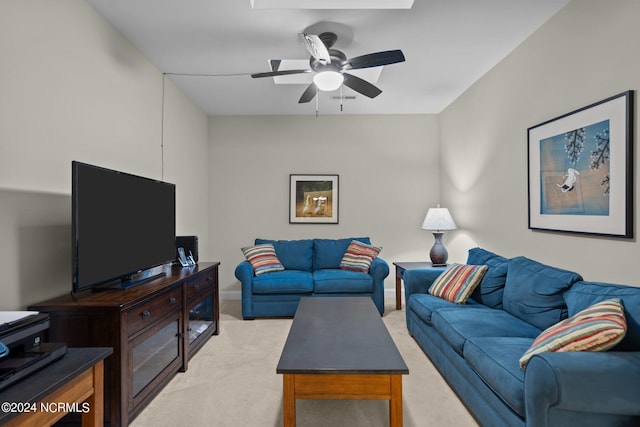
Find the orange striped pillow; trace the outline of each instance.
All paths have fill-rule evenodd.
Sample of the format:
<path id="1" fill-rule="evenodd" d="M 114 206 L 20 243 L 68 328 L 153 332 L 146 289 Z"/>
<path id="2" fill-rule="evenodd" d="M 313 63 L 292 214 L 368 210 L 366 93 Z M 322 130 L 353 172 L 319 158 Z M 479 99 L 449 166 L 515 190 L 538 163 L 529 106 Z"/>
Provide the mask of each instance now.
<path id="1" fill-rule="evenodd" d="M 260 244 L 249 247 L 241 248 L 242 251 L 246 258 L 252 265 L 256 276 L 270 272 L 283 271 L 284 267 L 279 260 L 276 254 L 273 244 Z"/>
<path id="2" fill-rule="evenodd" d="M 484 275 L 489 267 L 485 265 L 476 265 L 454 264 L 442 273 L 434 282 L 430 287 L 428 291 L 430 294 L 458 304 L 464 304 L 474 290 L 480 283 Z"/>
<path id="3" fill-rule="evenodd" d="M 531 346 L 519 360 L 521 369 L 524 369 L 533 355 L 545 352 L 596 351 L 605 351 L 615 346 L 624 338 L 627 328 L 626 320 L 621 300 L 617 298 L 601 301 L 550 327 L 541 333 L 534 341 Z"/>
<path id="4" fill-rule="evenodd" d="M 381 250 L 382 249 L 356 240 L 352 240 L 347 249 L 343 257 L 339 266 L 340 269 L 368 273 L 372 262 L 377 257 Z"/>

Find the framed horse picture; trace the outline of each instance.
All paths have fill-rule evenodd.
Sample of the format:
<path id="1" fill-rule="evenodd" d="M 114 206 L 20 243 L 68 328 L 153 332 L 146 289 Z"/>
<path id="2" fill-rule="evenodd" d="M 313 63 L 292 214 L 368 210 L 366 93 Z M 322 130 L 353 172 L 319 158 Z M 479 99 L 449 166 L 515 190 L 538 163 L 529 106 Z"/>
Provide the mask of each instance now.
<path id="1" fill-rule="evenodd" d="M 289 223 L 338 224 L 338 206 L 339 200 L 338 175 L 324 175 L 290 174 L 290 190 Z"/>

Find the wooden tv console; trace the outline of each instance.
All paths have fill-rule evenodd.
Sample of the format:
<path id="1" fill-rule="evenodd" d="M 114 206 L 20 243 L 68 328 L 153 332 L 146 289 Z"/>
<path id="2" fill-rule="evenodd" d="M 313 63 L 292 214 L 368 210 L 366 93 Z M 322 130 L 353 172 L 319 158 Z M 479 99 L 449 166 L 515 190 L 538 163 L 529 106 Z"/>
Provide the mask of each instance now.
<path id="1" fill-rule="evenodd" d="M 178 371 L 186 371 L 189 359 L 211 336 L 219 334 L 218 262 L 208 263 L 201 262 L 193 267 L 165 267 L 165 276 L 125 290 L 88 291 L 59 297 L 30 306 L 30 310 L 50 313 L 49 340 L 53 342 L 66 342 L 69 347 L 113 347 L 113 354 L 105 360 L 104 368 L 105 402 L 104 411 L 105 425 L 116 426 L 126 426 L 147 405 Z"/>

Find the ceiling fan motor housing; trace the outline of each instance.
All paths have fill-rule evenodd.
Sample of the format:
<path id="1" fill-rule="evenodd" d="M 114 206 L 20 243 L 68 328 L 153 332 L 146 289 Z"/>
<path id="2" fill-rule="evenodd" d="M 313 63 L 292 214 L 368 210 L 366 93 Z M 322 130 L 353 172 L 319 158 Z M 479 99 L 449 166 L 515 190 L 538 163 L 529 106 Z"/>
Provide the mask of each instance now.
<path id="1" fill-rule="evenodd" d="M 328 49 L 332 63 L 324 64 L 313 57 L 310 57 L 310 68 L 314 71 L 318 72 L 331 70 L 332 71 L 338 71 L 342 70 L 343 66 L 346 62 L 347 58 L 343 52 L 333 49 Z"/>
<path id="2" fill-rule="evenodd" d="M 333 46 L 337 39 L 337 35 L 335 33 L 331 32 L 324 32 L 318 35 L 318 36 L 325 46 L 329 49 Z"/>

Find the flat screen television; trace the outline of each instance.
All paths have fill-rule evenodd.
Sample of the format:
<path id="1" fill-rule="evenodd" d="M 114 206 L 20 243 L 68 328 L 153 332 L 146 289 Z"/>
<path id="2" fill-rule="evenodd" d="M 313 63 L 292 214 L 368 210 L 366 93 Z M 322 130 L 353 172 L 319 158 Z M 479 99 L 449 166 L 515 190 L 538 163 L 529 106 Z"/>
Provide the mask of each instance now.
<path id="1" fill-rule="evenodd" d="M 72 255 L 73 293 L 91 288 L 108 287 L 126 288 L 150 279 L 155 268 L 176 259 L 175 234 L 175 185 L 164 182 L 79 162 L 72 161 Z"/>

